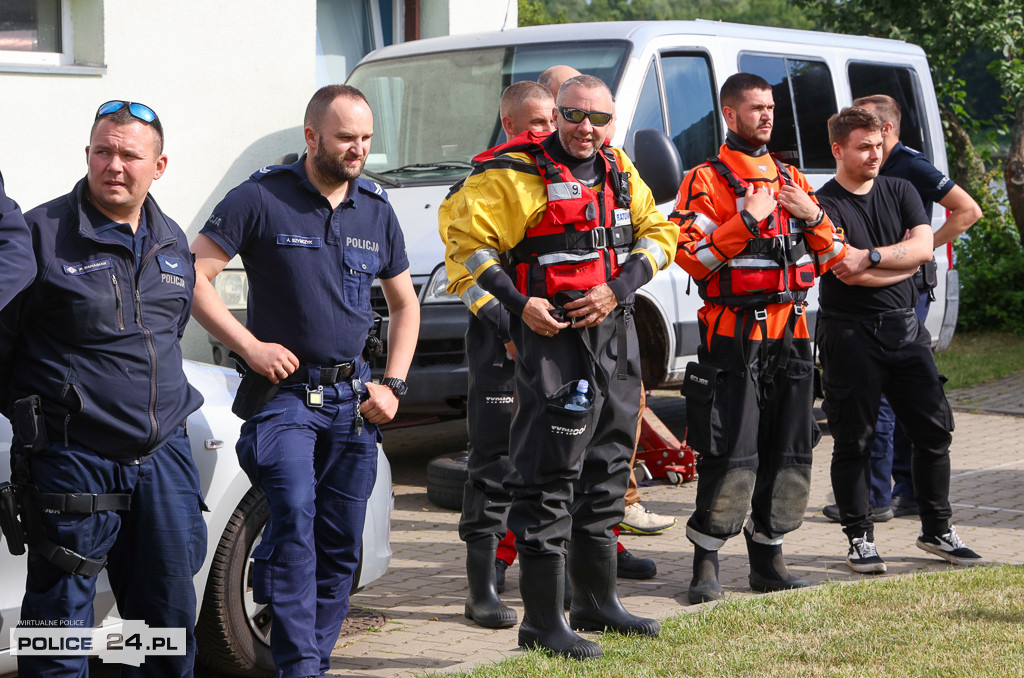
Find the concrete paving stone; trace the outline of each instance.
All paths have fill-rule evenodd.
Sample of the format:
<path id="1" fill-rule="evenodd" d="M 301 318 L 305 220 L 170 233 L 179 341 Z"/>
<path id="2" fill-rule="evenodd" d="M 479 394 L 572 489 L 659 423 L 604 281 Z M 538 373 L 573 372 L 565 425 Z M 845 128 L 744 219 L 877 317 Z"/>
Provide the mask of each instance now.
<path id="1" fill-rule="evenodd" d="M 379 611 L 389 619 L 379 631 L 343 638 L 332 660 L 331 676 L 414 676 L 463 670 L 517 655 L 517 629 L 493 630 L 476 627 L 461 616 L 467 588 L 463 571 L 465 552 L 457 534 L 458 514 L 429 505 L 424 489 L 426 461 L 448 449 L 434 449 L 413 459 L 391 457 L 396 479 L 391 539 L 394 557 L 388 574 L 351 598 L 354 605 Z M 1002 385 L 949 394 L 957 425 L 951 450 L 951 500 L 958 533 L 991 563 L 1024 561 L 1024 540 L 1019 539 L 1024 519 L 1024 374 Z M 649 581 L 618 580 L 620 595 L 631 612 L 662 618 L 705 608 L 686 604 L 692 548 L 685 535 L 685 522 L 694 508 L 696 482 L 675 486 L 657 482 L 641 488 L 644 506 L 658 513 L 677 517 L 678 526 L 658 536 L 622 535 L 622 543 L 637 556 L 654 558 L 660 574 Z M 829 581 L 855 581 L 865 578 L 845 567 L 847 541 L 839 525 L 826 520 L 819 511 L 823 505 L 832 501 L 828 468 L 831 455 L 831 437 L 825 436 L 814 452 L 811 492 L 803 526 L 785 538 L 784 548 L 791 570 L 817 584 Z M 923 571 L 938 571 L 952 566 L 914 546 L 920 527 L 916 517 L 904 517 L 876 525 L 876 541 L 890 571 L 879 578 Z M 745 548 L 742 537 L 730 540 L 720 554 L 721 579 L 729 597 L 750 596 Z M 507 589 L 503 597 L 522 620 L 522 605 L 518 595 L 519 568 L 513 565 L 507 572 Z M 984 414 L 977 411 L 985 401 L 1002 414 Z M 464 423 L 441 424 L 450 432 Z"/>

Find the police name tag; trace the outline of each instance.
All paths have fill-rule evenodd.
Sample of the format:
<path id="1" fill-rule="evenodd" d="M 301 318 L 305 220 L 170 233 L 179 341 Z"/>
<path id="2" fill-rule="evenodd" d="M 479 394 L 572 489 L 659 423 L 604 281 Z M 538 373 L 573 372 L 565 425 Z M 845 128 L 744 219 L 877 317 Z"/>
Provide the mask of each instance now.
<path id="1" fill-rule="evenodd" d="M 552 183 L 548 185 L 547 189 L 549 201 L 554 201 L 576 199 L 582 196 L 582 186 L 577 182 L 564 182 L 560 183 Z"/>
<path id="2" fill-rule="evenodd" d="M 277 245 L 287 246 L 311 248 L 317 249 L 322 247 L 322 238 L 296 235 L 277 234 Z"/>
<path id="3" fill-rule="evenodd" d="M 614 218 L 614 222 L 616 226 L 623 226 L 631 224 L 631 216 L 629 210 L 620 208 L 614 210 L 613 214 Z"/>
<path id="4" fill-rule="evenodd" d="M 81 275 L 100 270 L 108 269 L 113 267 L 112 260 L 108 258 L 73 264 L 67 264 L 63 266 L 64 272 L 69 275 Z"/>

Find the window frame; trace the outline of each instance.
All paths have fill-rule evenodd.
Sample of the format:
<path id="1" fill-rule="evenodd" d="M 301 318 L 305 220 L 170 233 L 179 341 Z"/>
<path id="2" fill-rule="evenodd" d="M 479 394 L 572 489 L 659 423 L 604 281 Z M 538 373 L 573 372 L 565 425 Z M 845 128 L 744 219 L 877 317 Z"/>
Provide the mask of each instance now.
<path id="1" fill-rule="evenodd" d="M 785 68 L 787 83 L 791 105 L 792 118 L 796 135 L 796 149 L 798 156 L 797 161 L 789 163 L 795 166 L 804 174 L 834 174 L 834 168 L 806 167 L 797 101 L 794 92 L 790 61 L 814 62 L 819 63 L 825 68 L 831 84 L 833 101 L 836 113 L 840 110 L 838 91 L 836 87 L 835 75 L 827 59 L 820 55 L 757 51 L 740 51 L 737 55 L 737 72 L 745 72 L 742 63 L 744 57 L 755 57 L 781 59 Z"/>
<path id="2" fill-rule="evenodd" d="M 912 64 L 906 63 L 882 62 L 859 59 L 849 59 L 844 65 L 844 74 L 850 87 L 851 101 L 861 96 L 853 92 L 853 81 L 850 75 L 850 67 L 855 66 L 866 66 L 898 69 L 909 73 L 913 92 L 913 102 L 921 136 L 921 144 L 923 148 L 918 149 L 913 145 L 909 146 L 921 152 L 925 157 L 930 159 L 934 158 L 934 151 L 928 117 L 923 95 L 922 83 L 917 69 Z"/>
<path id="3" fill-rule="evenodd" d="M 26 51 L 14 50 L 0 50 L 0 70 L 7 70 L 6 66 L 51 67 L 70 66 L 75 64 L 73 45 L 73 38 L 71 0 L 60 0 L 59 17 L 60 24 L 61 52 Z"/>

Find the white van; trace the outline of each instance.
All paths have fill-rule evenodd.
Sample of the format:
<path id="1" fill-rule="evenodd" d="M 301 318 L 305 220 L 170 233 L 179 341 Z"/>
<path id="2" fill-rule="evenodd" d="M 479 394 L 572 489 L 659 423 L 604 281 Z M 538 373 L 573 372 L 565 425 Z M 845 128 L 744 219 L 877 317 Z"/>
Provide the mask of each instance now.
<path id="1" fill-rule="evenodd" d="M 799 168 L 817 188 L 835 174 L 825 125 L 828 117 L 860 96 L 879 93 L 892 95 L 903 108 L 902 142 L 923 152 L 944 173 L 947 165 L 938 108 L 925 54 L 919 47 L 899 41 L 704 21 L 687 22 L 626 22 L 552 25 L 414 41 L 388 47 L 366 55 L 347 80 L 365 93 L 375 114 L 375 133 L 365 175 L 382 184 L 395 208 L 407 240 L 411 271 L 422 305 L 421 332 L 402 413 L 441 416 L 463 415 L 467 386 L 463 338 L 468 312 L 458 299 L 447 293 L 442 244 L 437 229 L 437 210 L 449 187 L 468 173 L 472 156 L 504 140 L 497 112 L 500 94 L 513 81 L 532 80 L 551 65 L 566 64 L 603 79 L 615 94 L 617 122 L 613 144 L 625 148 L 668 215 L 683 172 L 716 154 L 725 132 L 717 97 L 722 81 L 739 70 L 759 74 L 773 84 L 776 109 L 771 149 Z M 636 310 L 645 384 L 651 389 L 677 386 L 699 343 L 695 316 L 702 302 L 684 270 L 673 264 L 638 292 Z M 940 269 L 939 285 L 927 325 L 939 348 L 947 346 L 956 322 L 958 289 L 955 271 L 948 271 L 948 250 L 936 253 Z M 386 315 L 386 306 L 378 288 L 374 309 Z M 809 296 L 812 322 L 817 291 Z M 944 222 L 944 214 L 934 214 L 934 227 Z"/>

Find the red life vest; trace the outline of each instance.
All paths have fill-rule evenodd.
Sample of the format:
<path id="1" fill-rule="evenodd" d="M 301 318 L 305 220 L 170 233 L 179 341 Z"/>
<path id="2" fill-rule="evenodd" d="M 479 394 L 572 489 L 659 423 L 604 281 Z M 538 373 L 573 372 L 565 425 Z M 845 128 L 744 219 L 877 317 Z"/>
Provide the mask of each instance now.
<path id="1" fill-rule="evenodd" d="M 629 175 L 621 172 L 612 150 L 605 145 L 598 156 L 604 164 L 604 185 L 595 190 L 578 182 L 566 166 L 555 161 L 542 146 L 543 137 L 527 132 L 474 158 L 475 162 L 487 163 L 488 167 L 500 162 L 512 168 L 539 174 L 547 189 L 547 207 L 540 222 L 526 231 L 524 239 L 510 251 L 510 273 L 519 291 L 526 295 L 548 298 L 558 306 L 598 285 L 614 279 L 621 265 L 629 257 L 633 240 L 633 228 L 630 211 Z M 524 152 L 533 156 L 534 162 L 524 166 L 520 160 L 502 157 L 514 152 Z"/>
<path id="2" fill-rule="evenodd" d="M 794 219 L 778 202 L 773 213 L 758 224 L 759 235 L 748 241 L 743 251 L 731 259 L 699 286 L 700 295 L 707 301 L 724 305 L 744 307 L 803 300 L 814 283 L 815 267 L 802 230 L 793 223 Z M 746 194 L 750 183 L 742 179 L 720 156 L 708 159 L 707 164 L 726 180 L 737 199 L 737 211 L 742 208 L 739 202 Z M 776 165 L 781 183 L 792 184 L 792 178 L 785 165 L 772 156 L 772 160 Z"/>

